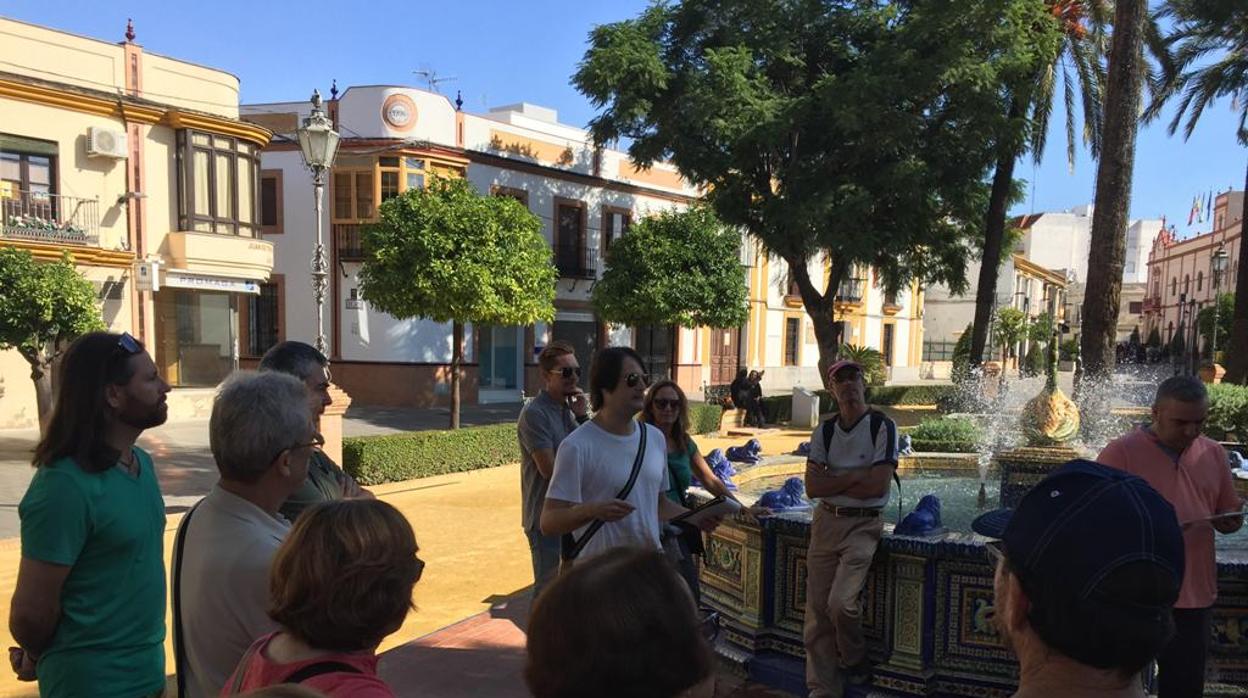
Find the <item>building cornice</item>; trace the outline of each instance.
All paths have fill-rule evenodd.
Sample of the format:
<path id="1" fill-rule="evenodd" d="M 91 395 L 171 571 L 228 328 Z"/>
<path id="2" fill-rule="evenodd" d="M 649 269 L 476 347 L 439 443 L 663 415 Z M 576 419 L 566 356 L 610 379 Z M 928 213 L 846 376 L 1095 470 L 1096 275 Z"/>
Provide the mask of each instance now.
<path id="1" fill-rule="evenodd" d="M 102 249 L 93 247 L 64 245 L 6 238 L 0 238 L 0 246 L 29 250 L 36 259 L 44 261 L 59 261 L 65 252 L 69 252 L 76 265 L 123 268 L 131 268 L 135 260 L 135 255 L 132 251 Z"/>
<path id="2" fill-rule="evenodd" d="M 203 113 L 164 106 L 122 95 L 110 96 L 106 93 L 43 82 L 0 77 L 0 98 L 8 98 L 88 114 L 148 125 L 165 124 L 173 128 L 192 128 L 218 134 L 238 137 L 263 147 L 273 138 L 270 131 L 256 124 Z"/>
<path id="3" fill-rule="evenodd" d="M 1068 282 L 1064 275 L 1035 263 L 1028 260 L 1020 254 L 1014 253 L 1012 257 L 1015 268 L 1053 284 L 1061 288 L 1066 288 Z"/>

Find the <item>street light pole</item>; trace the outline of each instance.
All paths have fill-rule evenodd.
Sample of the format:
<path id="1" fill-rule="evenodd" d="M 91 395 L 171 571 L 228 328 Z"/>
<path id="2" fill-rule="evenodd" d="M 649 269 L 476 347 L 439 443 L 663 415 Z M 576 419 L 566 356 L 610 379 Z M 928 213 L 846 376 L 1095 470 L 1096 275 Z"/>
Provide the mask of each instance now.
<path id="1" fill-rule="evenodd" d="M 1213 293 L 1213 324 L 1211 340 L 1211 364 L 1216 364 L 1216 358 L 1219 315 L 1219 293 L 1221 277 L 1225 271 L 1229 255 L 1226 250 L 1223 241 L 1219 246 L 1211 258 Z"/>
<path id="2" fill-rule="evenodd" d="M 311 98 L 312 110 L 309 116 L 303 120 L 303 126 L 296 131 L 305 165 L 311 170 L 314 190 L 314 206 L 316 221 L 316 243 L 311 265 L 312 286 L 317 309 L 317 334 L 315 346 L 323 355 L 329 356 L 324 329 L 324 303 L 328 281 L 329 266 L 326 257 L 323 242 L 323 223 L 322 208 L 325 173 L 331 168 L 336 157 L 339 143 L 339 135 L 332 127 L 332 123 L 321 107 L 322 101 L 318 91 L 314 90 Z"/>

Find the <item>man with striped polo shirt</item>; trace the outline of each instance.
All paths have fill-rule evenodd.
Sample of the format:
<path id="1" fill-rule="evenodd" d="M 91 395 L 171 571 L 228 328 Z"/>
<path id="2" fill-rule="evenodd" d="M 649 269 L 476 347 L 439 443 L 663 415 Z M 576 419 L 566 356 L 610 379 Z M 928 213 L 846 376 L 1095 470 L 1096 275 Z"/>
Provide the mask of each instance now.
<path id="1" fill-rule="evenodd" d="M 889 499 L 891 482 L 897 463 L 897 430 L 894 421 L 866 405 L 863 368 L 853 361 L 841 360 L 828 369 L 828 384 L 838 407 L 838 415 L 820 425 L 812 435 L 805 479 L 807 495 L 816 501 L 807 556 L 807 590 L 804 631 L 806 654 L 806 676 L 811 698 L 842 696 L 842 679 L 856 685 L 868 683 L 872 678 L 862 627 L 861 593 L 883 529 L 882 511 Z"/>

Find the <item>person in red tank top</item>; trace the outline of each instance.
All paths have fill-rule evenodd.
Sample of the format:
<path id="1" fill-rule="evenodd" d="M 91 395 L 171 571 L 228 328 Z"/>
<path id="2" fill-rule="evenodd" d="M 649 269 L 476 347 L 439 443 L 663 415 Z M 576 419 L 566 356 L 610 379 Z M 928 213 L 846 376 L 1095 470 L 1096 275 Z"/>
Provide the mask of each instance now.
<path id="1" fill-rule="evenodd" d="M 1158 657 L 1158 698 L 1198 697 L 1202 695 L 1213 605 L 1217 592 L 1214 532 L 1233 533 L 1242 526 L 1243 516 L 1210 517 L 1242 511 L 1243 503 L 1235 492 L 1227 455 L 1222 446 L 1201 433 L 1209 412 L 1208 394 L 1201 380 L 1191 376 L 1174 376 L 1160 384 L 1152 408 L 1152 422 L 1113 441 L 1102 450 L 1097 461 L 1141 477 L 1171 503 L 1183 527 L 1186 561 L 1181 591 L 1173 611 L 1177 633 Z"/>
<path id="2" fill-rule="evenodd" d="M 404 517 L 392 506 L 379 500 L 355 499 L 320 503 L 304 511 L 275 556 L 270 574 L 270 616 L 282 629 L 258 639 L 249 649 L 220 695 L 231 696 L 254 689 L 281 684 L 297 684 L 320 691 L 330 698 L 393 698 L 393 692 L 377 674 L 377 647 L 386 636 L 398 630 L 412 606 L 412 591 L 423 570 L 414 533 Z"/>

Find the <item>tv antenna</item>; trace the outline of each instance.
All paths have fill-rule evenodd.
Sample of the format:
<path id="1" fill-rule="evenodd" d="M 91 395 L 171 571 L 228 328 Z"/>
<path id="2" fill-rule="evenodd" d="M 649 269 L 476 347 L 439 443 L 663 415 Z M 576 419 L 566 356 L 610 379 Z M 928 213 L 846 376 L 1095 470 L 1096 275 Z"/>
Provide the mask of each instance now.
<path id="1" fill-rule="evenodd" d="M 456 76 L 440 76 L 435 69 L 421 69 L 412 71 L 413 74 L 421 78 L 424 82 L 428 91 L 441 94 L 440 84 L 446 82 L 452 82 L 458 79 Z"/>

